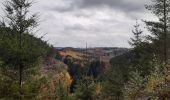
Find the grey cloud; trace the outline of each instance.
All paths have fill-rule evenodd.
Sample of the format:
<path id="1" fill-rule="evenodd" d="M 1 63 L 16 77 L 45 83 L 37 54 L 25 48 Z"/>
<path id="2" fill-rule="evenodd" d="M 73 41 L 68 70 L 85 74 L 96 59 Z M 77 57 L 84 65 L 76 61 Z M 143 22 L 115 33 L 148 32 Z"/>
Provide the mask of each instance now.
<path id="1" fill-rule="evenodd" d="M 56 7 L 51 8 L 51 9 L 61 12 L 67 12 L 72 11 L 78 9 L 93 9 L 91 8 L 96 9 L 101 8 L 108 7 L 112 9 L 119 10 L 126 12 L 128 11 L 129 12 L 135 12 L 144 10 L 144 6 L 147 2 L 148 4 L 148 0 L 72 0 L 72 2 L 64 8 Z M 65 2 L 68 0 L 64 0 Z"/>
<path id="2" fill-rule="evenodd" d="M 93 15 L 91 14 L 87 14 L 87 12 L 84 12 L 85 10 L 90 12 L 90 11 L 94 9 L 97 10 L 108 9 L 116 11 L 121 13 L 122 12 L 126 14 L 126 16 L 132 19 L 137 19 L 141 14 L 142 13 L 146 11 L 144 5 L 149 3 L 151 1 L 147 0 L 72 0 L 71 2 L 67 3 L 66 4 L 64 7 L 58 6 L 53 6 L 48 9 L 55 11 L 56 11 L 60 13 L 68 13 L 75 14 L 75 16 L 80 17 L 89 17 Z M 63 2 L 67 2 L 69 0 L 63 0 Z"/>
<path id="3" fill-rule="evenodd" d="M 47 37 L 52 40 L 49 41 L 49 42 L 56 46 L 63 47 L 63 46 L 66 47 L 85 47 L 87 42 L 89 48 L 90 47 L 112 47 L 110 46 L 115 47 L 129 47 L 128 45 L 128 41 L 127 43 L 129 36 L 117 35 L 112 35 L 114 36 L 110 35 L 111 36 L 106 35 L 102 35 L 86 36 L 87 37 L 80 35 L 82 36 L 78 36 L 74 35 L 67 37 L 69 36 L 63 35 L 65 36 L 60 37 L 60 39 L 56 39 L 56 37 L 52 36 Z"/>
<path id="4" fill-rule="evenodd" d="M 45 40 L 49 40 L 49 43 L 54 45 L 55 46 L 60 46 L 64 47 L 68 46 L 79 47 L 84 47 L 86 43 L 87 42 L 89 46 L 93 47 L 98 46 L 110 46 L 129 47 L 128 42 L 127 42 L 131 35 L 131 30 L 134 23 L 135 25 L 135 19 L 146 18 L 144 17 L 151 18 L 150 16 L 145 16 L 144 5 L 144 4 L 150 0 L 35 0 L 38 1 L 32 8 L 31 11 L 36 12 L 40 12 L 41 16 L 40 20 L 44 20 L 40 24 L 41 32 L 42 34 L 47 33 L 48 33 L 45 38 Z"/>
<path id="5" fill-rule="evenodd" d="M 80 30 L 84 30 L 85 31 L 86 30 L 84 26 L 80 24 L 76 24 L 72 26 L 65 26 L 65 30 L 69 30 L 68 31 L 72 30 L 76 31 Z"/>
<path id="6" fill-rule="evenodd" d="M 119 9 L 125 11 L 136 11 L 143 10 L 143 4 L 145 3 L 140 1 L 142 0 L 81 0 L 81 2 L 78 2 L 80 7 L 85 8 L 94 7 L 98 7 L 102 6 L 105 7 L 103 6 L 109 7 L 115 9 Z"/>

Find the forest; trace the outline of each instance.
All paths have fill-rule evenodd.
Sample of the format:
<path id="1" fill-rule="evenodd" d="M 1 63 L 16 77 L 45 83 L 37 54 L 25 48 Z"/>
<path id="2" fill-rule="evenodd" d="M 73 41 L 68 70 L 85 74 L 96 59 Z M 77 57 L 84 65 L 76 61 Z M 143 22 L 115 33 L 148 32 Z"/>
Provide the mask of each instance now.
<path id="1" fill-rule="evenodd" d="M 29 8 L 33 6 L 34 1 L 26 0 L 7 0 L 3 3 L 5 15 L 0 21 L 0 100 L 170 100 L 170 44 L 169 46 L 170 38 L 170 0 L 152 0 L 152 4 L 146 4 L 145 7 L 148 11 L 158 19 L 157 21 L 147 20 L 143 19 L 142 22 L 150 34 L 146 34 L 138 20 L 137 19 L 132 31 L 133 37 L 129 39 L 130 48 L 82 48 L 84 49 L 76 48 L 58 48 L 48 43 L 48 41 L 43 40 L 44 35 L 40 37 L 36 37 L 35 30 L 39 25 L 39 17 L 38 13 L 32 14 Z"/>

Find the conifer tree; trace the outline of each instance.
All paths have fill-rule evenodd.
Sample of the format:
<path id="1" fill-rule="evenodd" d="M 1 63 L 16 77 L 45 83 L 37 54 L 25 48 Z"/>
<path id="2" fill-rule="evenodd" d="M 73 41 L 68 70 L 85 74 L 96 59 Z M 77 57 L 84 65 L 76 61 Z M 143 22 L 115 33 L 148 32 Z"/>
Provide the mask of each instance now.
<path id="1" fill-rule="evenodd" d="M 33 2 L 31 2 L 28 0 L 8 0 L 4 3 L 5 7 L 5 13 L 6 11 L 5 21 L 3 22 L 6 27 L 9 27 L 10 31 L 11 30 L 10 34 L 13 34 L 15 38 L 16 41 L 13 41 L 17 43 L 16 48 L 17 51 L 16 55 L 17 55 L 15 60 L 11 58 L 11 63 L 12 61 L 16 64 L 12 64 L 16 66 L 17 66 L 19 73 L 19 81 L 20 95 L 22 95 L 22 90 L 21 92 L 22 85 L 23 75 L 22 75 L 27 62 L 29 58 L 26 55 L 26 49 L 25 47 L 24 49 L 24 44 L 26 40 L 23 38 L 34 37 L 30 35 L 27 34 L 30 32 L 37 26 L 37 23 L 36 18 L 37 20 L 36 14 L 30 15 L 29 13 L 29 9 L 32 5 Z M 30 50 L 31 46 L 30 48 L 26 48 L 29 49 Z M 8 56 L 10 55 L 9 53 Z"/>
<path id="2" fill-rule="evenodd" d="M 143 31 L 140 29 L 139 28 L 140 26 L 136 20 L 136 24 L 134 26 L 134 30 L 132 30 L 132 32 L 134 36 L 134 38 L 130 38 L 131 40 L 130 42 L 129 40 L 129 44 L 133 47 L 135 48 L 139 47 L 142 41 L 141 33 L 142 35 Z"/>
<path id="3" fill-rule="evenodd" d="M 146 24 L 148 29 L 151 33 L 152 34 L 148 36 L 148 38 L 153 44 L 153 48 L 154 52 L 161 64 L 166 66 L 167 65 L 168 57 L 169 46 L 168 45 L 169 32 L 170 30 L 169 31 L 170 18 L 169 20 L 170 14 L 170 0 L 153 0 L 153 4 L 147 5 L 146 8 L 147 9 L 153 13 L 159 20 L 157 21 L 144 21 Z"/>

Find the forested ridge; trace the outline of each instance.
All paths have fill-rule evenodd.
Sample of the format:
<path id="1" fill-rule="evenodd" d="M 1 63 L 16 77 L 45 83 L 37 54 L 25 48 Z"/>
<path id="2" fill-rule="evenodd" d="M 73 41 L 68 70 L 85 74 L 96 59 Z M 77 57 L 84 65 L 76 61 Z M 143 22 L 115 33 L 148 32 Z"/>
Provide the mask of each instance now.
<path id="1" fill-rule="evenodd" d="M 170 55 L 170 44 L 169 46 L 170 38 L 170 0 L 152 0 L 152 4 L 146 4 L 145 8 L 152 14 L 157 17 L 158 21 L 151 21 L 143 19 L 141 24 L 137 19 L 132 31 L 133 37 L 129 39 L 129 43 L 132 47 L 128 49 L 124 48 L 87 48 L 82 49 L 78 48 L 63 48 L 57 49 L 43 40 L 44 36 L 38 37 L 35 36 L 35 31 L 39 24 L 39 19 L 38 14 L 30 14 L 29 8 L 35 3 L 28 0 L 8 0 L 4 2 L 4 9 L 5 15 L 0 22 L 0 100 L 169 100 L 170 98 Z M 141 25 L 143 23 L 150 34 L 147 36 Z"/>

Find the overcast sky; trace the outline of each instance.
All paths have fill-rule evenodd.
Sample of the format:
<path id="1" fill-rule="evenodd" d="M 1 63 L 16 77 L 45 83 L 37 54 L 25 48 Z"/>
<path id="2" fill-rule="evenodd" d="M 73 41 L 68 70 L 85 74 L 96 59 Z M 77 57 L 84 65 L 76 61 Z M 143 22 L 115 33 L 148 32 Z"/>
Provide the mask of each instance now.
<path id="1" fill-rule="evenodd" d="M 36 2 L 31 9 L 31 13 L 39 12 L 40 16 L 40 24 L 39 28 L 40 30 L 36 35 L 36 36 L 40 36 L 45 33 L 49 33 L 45 36 L 44 40 L 48 40 L 49 43 L 52 44 L 57 47 L 85 47 L 86 42 L 87 43 L 89 48 L 90 47 L 129 47 L 128 42 L 129 39 L 132 35 L 131 30 L 132 30 L 136 20 L 137 18 L 141 23 L 140 19 L 152 20 L 154 17 L 145 9 L 144 5 L 147 4 L 149 0 L 36 0 Z M 1 8 L 0 13 L 0 15 L 3 15 L 2 10 Z M 1 4 L 4 0 L 0 0 Z M 144 27 L 142 23 L 141 22 L 142 27 L 140 28 Z"/>

